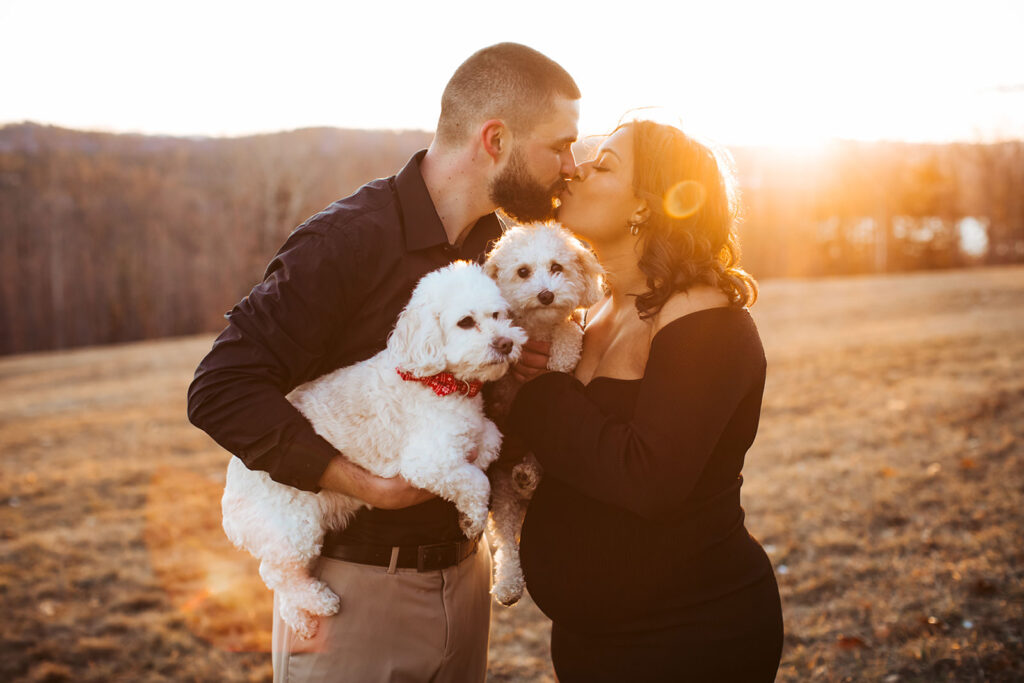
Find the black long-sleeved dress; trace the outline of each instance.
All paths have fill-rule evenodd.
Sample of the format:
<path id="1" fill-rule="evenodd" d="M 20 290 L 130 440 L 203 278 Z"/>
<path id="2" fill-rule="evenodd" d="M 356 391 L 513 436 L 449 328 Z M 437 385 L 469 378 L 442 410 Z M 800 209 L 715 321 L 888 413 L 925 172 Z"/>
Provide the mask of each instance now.
<path id="1" fill-rule="evenodd" d="M 744 457 L 756 434 L 765 379 L 765 356 L 754 322 L 744 308 L 715 308 L 692 313 L 669 323 L 654 336 L 643 378 L 634 380 L 595 377 L 587 386 L 565 373 L 547 373 L 523 386 L 508 417 L 511 430 L 531 449 L 544 467 L 544 478 L 529 507 L 522 534 L 522 559 L 530 595 L 552 621 L 552 659 L 561 683 L 577 681 L 773 681 L 778 666 L 782 642 L 782 618 L 777 586 L 767 554 L 745 529 L 740 493 Z"/>

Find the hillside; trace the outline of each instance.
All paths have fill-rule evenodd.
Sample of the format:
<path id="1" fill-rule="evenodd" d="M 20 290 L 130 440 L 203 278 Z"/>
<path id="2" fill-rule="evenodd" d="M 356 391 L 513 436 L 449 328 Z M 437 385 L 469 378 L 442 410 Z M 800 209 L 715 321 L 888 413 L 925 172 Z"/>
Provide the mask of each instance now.
<path id="1" fill-rule="evenodd" d="M 214 332 L 222 323 L 221 315 L 249 292 L 289 233 L 313 214 L 372 179 L 392 175 L 433 138 L 427 131 L 375 131 L 316 128 L 237 138 L 182 138 L 88 132 L 31 124 L 0 126 L 0 310 L 0 355 Z M 739 230 L 745 267 L 759 278 L 896 272 L 1024 261 L 1024 140 L 987 145 L 836 142 L 812 153 L 766 148 L 733 148 L 742 209 Z M 577 159 L 586 160 L 593 137 L 577 145 Z"/>

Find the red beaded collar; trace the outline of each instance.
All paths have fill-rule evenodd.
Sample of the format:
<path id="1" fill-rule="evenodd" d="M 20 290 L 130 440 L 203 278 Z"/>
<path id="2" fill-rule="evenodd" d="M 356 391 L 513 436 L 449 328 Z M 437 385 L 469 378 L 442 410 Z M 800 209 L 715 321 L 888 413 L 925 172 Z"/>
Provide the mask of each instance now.
<path id="1" fill-rule="evenodd" d="M 471 382 L 458 379 L 450 372 L 444 372 L 426 377 L 417 377 L 396 367 L 396 371 L 403 380 L 420 382 L 427 385 L 439 396 L 443 397 L 455 393 L 464 394 L 471 398 L 476 396 L 483 386 L 483 382 L 475 380 Z"/>

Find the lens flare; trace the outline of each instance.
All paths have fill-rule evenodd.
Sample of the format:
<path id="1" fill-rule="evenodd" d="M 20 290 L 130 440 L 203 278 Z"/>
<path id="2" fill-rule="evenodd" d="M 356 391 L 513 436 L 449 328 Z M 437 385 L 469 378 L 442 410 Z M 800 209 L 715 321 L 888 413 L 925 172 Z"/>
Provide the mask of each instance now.
<path id="1" fill-rule="evenodd" d="M 149 551 L 149 564 L 171 603 L 192 634 L 223 650 L 238 652 L 268 652 L 271 646 L 272 594 L 259 578 L 258 561 L 232 548 L 222 529 L 219 501 L 222 485 L 195 472 L 181 468 L 161 467 L 154 472 L 146 492 L 144 539 Z"/>
<path id="2" fill-rule="evenodd" d="M 706 196 L 706 190 L 702 184 L 693 180 L 684 180 L 672 186 L 665 194 L 663 201 L 664 210 L 671 217 L 677 219 L 689 218 L 698 212 L 705 202 Z"/>

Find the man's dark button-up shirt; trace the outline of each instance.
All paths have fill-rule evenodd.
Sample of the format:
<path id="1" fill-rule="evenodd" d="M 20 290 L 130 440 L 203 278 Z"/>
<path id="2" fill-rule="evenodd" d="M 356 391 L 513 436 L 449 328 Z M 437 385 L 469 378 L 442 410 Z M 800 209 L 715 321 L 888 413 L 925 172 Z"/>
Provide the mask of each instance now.
<path id="1" fill-rule="evenodd" d="M 501 234 L 500 223 L 494 213 L 479 219 L 460 248 L 451 246 L 420 173 L 421 151 L 395 176 L 371 182 L 312 217 L 292 233 L 268 267 L 263 281 L 227 314 L 228 324 L 199 366 L 188 392 L 188 418 L 252 469 L 267 471 L 274 480 L 307 491 L 317 491 L 319 478 L 337 450 L 313 431 L 309 423 L 284 397 L 297 386 L 336 369 L 368 358 L 385 348 L 387 337 L 420 277 L 457 259 L 481 260 L 490 242 Z M 361 510 L 343 535 L 348 541 L 389 545 L 428 543 L 460 537 L 454 505 L 439 499 L 402 510 Z"/>

